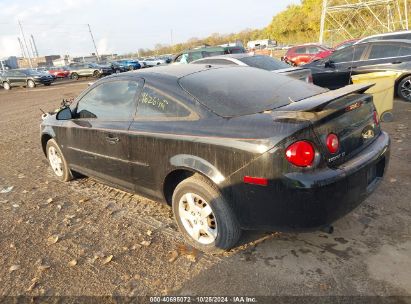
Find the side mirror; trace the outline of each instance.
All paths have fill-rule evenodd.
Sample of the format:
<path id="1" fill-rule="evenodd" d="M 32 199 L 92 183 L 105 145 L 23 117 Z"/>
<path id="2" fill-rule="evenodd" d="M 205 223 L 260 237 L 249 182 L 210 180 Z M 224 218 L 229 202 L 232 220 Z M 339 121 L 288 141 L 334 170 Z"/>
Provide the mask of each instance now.
<path id="1" fill-rule="evenodd" d="M 72 119 L 73 116 L 70 108 L 68 107 L 66 107 L 57 112 L 56 117 L 57 120 L 68 120 Z"/>
<path id="2" fill-rule="evenodd" d="M 330 60 L 326 60 L 328 61 L 325 61 L 325 68 L 335 68 L 335 67 L 334 63 Z"/>

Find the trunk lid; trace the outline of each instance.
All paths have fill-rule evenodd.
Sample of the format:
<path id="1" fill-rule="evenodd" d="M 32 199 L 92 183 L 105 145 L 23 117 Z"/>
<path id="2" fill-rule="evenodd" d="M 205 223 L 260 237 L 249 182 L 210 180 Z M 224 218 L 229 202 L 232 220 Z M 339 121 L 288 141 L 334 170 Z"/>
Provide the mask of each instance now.
<path id="1" fill-rule="evenodd" d="M 373 103 L 372 96 L 367 94 L 361 94 L 371 86 L 356 86 L 348 86 L 340 90 L 332 91 L 294 103 L 282 108 L 281 110 L 294 110 L 311 113 L 306 117 L 310 120 L 319 143 L 319 148 L 329 166 L 336 166 L 348 160 L 364 149 L 376 139 L 381 131 L 379 125 L 375 123 L 374 116 L 375 107 Z M 335 153 L 330 153 L 327 147 L 326 142 L 327 136 L 332 133 L 339 137 L 340 149 Z"/>

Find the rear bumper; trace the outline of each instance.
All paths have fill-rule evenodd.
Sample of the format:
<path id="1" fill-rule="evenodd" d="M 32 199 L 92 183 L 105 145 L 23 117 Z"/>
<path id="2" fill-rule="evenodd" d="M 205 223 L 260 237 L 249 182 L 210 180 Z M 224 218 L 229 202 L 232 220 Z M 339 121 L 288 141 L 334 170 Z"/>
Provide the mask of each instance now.
<path id="1" fill-rule="evenodd" d="M 271 181 L 267 187 L 251 185 L 244 185 L 246 196 L 241 205 L 247 204 L 246 211 L 236 208 L 242 227 L 246 229 L 297 230 L 315 229 L 331 223 L 347 214 L 354 209 L 373 192 L 381 181 L 388 165 L 390 152 L 390 140 L 387 133 L 382 132 L 378 138 L 369 146 L 355 157 L 334 170 L 329 168 L 309 173 L 295 173 L 285 174 L 281 178 Z"/>

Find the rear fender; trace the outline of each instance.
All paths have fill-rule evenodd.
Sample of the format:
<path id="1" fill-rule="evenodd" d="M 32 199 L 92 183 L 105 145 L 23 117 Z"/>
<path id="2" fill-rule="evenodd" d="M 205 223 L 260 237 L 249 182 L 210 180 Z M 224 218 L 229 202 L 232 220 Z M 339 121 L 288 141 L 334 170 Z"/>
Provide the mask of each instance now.
<path id="1" fill-rule="evenodd" d="M 183 154 L 173 156 L 170 160 L 170 164 L 174 167 L 173 170 L 177 168 L 183 168 L 200 173 L 207 177 L 217 185 L 221 184 L 226 178 L 222 174 L 217 168 L 207 161 L 199 157 L 191 155 Z"/>

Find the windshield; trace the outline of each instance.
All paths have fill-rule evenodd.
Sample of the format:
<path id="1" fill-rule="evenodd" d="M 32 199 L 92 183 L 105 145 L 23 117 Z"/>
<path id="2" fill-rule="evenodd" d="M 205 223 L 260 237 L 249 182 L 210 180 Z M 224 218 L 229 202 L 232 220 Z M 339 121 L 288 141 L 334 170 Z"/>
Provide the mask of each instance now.
<path id="1" fill-rule="evenodd" d="M 179 80 L 180 85 L 189 93 L 210 110 L 220 116 L 227 117 L 233 117 L 257 113 L 273 109 L 287 105 L 293 101 L 296 101 L 322 93 L 328 90 L 302 82 L 293 78 L 250 67 L 242 67 L 236 66 L 231 67 L 211 69 L 188 75 Z"/>
<path id="2" fill-rule="evenodd" d="M 281 61 L 275 59 L 271 57 L 262 55 L 256 55 L 258 56 L 253 56 L 237 59 L 250 66 L 270 71 L 281 69 L 289 68 L 291 67 L 287 64 Z"/>

